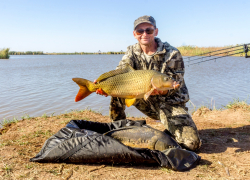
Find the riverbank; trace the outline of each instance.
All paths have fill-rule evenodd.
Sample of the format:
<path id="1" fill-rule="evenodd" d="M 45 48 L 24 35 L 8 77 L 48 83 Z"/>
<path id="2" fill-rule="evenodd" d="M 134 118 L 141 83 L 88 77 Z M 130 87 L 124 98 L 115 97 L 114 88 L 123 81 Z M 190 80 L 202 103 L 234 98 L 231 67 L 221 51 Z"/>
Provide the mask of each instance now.
<path id="1" fill-rule="evenodd" d="M 166 177 L 170 179 L 183 179 L 183 175 L 187 179 L 247 179 L 250 175 L 250 106 L 244 103 L 232 103 L 227 105 L 225 110 L 211 110 L 205 107 L 199 109 L 193 113 L 193 118 L 196 124 L 203 143 L 201 149 L 197 152 L 202 158 L 200 164 L 193 169 L 187 172 L 176 172 L 168 169 L 155 166 L 110 165 L 94 164 L 68 164 L 62 163 L 58 164 L 46 163 L 37 163 L 29 162 L 29 159 L 35 156 L 40 150 L 47 139 L 52 135 L 62 128 L 72 119 L 83 119 L 91 121 L 106 122 L 110 122 L 109 117 L 87 109 L 80 111 L 73 111 L 69 113 L 49 117 L 45 115 L 38 117 L 26 117 L 22 120 L 7 124 L 0 131 L 0 179 L 94 179 L 166 179 Z M 164 130 L 164 126 L 160 123 L 148 118 L 143 118 L 152 127 L 160 130 Z M 137 120 L 142 118 L 131 117 L 127 119 Z"/>
<path id="2" fill-rule="evenodd" d="M 219 47 L 200 47 L 188 45 L 186 46 L 181 46 L 176 48 L 181 52 L 182 56 L 199 56 L 199 55 L 214 51 L 218 51 L 226 48 L 230 48 L 230 51 L 235 53 L 244 51 L 243 50 L 243 46 L 242 44 L 242 48 L 238 47 L 229 46 Z M 84 55 L 103 54 L 109 54 L 107 55 L 114 54 L 112 55 L 120 54 L 124 54 L 126 53 L 122 51 L 118 52 L 113 51 L 105 52 L 100 52 L 102 51 L 96 52 L 79 52 L 67 53 L 59 52 L 47 53 L 49 52 L 44 53 L 43 51 L 28 51 L 24 52 L 16 51 L 11 51 L 10 50 L 9 55 Z M 225 51 L 224 50 L 219 52 L 222 53 L 218 55 L 218 53 L 216 56 L 226 56 L 229 50 Z M 244 52 L 239 54 L 232 55 L 235 56 L 245 56 Z M 209 55 L 213 56 L 213 52 Z M 208 54 L 205 55 L 208 56 Z"/>
<path id="3" fill-rule="evenodd" d="M 243 51 L 243 46 L 239 47 L 228 46 L 222 47 L 201 47 L 193 46 L 187 45 L 189 46 L 181 46 L 176 48 L 181 52 L 182 56 L 199 56 L 203 54 L 203 56 L 224 56 L 228 55 L 228 51 L 231 52 L 232 56 L 245 56 L 245 52 L 244 54 Z M 226 48 L 230 48 L 226 50 L 225 50 Z M 234 54 L 237 53 L 239 54 Z M 242 53 L 240 53 L 241 51 Z M 210 54 L 207 54 L 208 53 Z"/>

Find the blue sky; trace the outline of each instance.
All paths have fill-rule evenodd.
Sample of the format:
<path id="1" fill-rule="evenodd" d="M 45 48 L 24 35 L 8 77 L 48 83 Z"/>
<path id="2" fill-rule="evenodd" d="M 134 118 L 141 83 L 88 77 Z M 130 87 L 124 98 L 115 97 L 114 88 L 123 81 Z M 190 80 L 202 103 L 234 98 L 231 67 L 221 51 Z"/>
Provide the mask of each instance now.
<path id="1" fill-rule="evenodd" d="M 0 0 L 1 7 L 0 14 L 1 19 L 0 32 L 0 49 L 9 47 L 11 51 L 28 51 L 61 52 L 95 52 L 99 50 L 104 52 L 126 50 L 127 46 L 134 44 L 136 41 L 132 34 L 134 20 L 143 15 L 151 15 L 155 18 L 159 32 L 158 37 L 176 47 L 183 45 L 206 46 L 217 46 L 234 45 L 244 43 L 250 43 L 250 23 L 249 18 L 250 0 L 211 0 L 207 1 L 197 0 L 184 1 L 184 0 L 175 1 L 163 0 L 102 0 L 73 0 L 69 1 L 59 0 Z"/>

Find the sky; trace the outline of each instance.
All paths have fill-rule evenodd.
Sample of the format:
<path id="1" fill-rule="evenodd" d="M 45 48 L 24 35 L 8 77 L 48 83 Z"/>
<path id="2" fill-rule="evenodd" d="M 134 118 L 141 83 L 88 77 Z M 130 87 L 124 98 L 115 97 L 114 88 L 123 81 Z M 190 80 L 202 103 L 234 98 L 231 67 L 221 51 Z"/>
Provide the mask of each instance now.
<path id="1" fill-rule="evenodd" d="M 10 51 L 32 51 L 55 52 L 96 52 L 100 50 L 103 52 L 112 51 L 126 51 L 127 46 L 135 44 L 136 40 L 133 36 L 133 26 L 134 20 L 143 15 L 150 15 L 154 17 L 159 31 L 158 36 L 163 42 L 167 42 L 176 47 L 184 45 L 189 45 L 202 47 L 234 45 L 245 43 L 250 43 L 250 21 L 249 16 L 250 4 L 250 0 L 211 0 L 207 1 L 203 0 L 135 0 L 50 0 L 0 0 L 1 9 L 0 12 L 1 21 L 0 28 L 0 49 L 5 48 L 10 48 Z"/>

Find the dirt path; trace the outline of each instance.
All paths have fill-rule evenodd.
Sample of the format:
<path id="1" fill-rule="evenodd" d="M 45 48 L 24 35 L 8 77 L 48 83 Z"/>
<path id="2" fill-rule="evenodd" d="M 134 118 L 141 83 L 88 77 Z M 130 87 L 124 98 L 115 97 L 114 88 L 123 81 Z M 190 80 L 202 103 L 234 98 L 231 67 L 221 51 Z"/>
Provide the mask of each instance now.
<path id="1" fill-rule="evenodd" d="M 197 167 L 187 172 L 176 172 L 169 169 L 163 168 L 156 166 L 107 165 L 97 164 L 93 165 L 87 164 L 42 164 L 29 162 L 30 158 L 35 156 L 40 150 L 45 140 L 55 133 L 61 128 L 65 126 L 71 119 L 83 119 L 101 122 L 109 122 L 109 118 L 100 114 L 89 111 L 77 112 L 73 112 L 52 117 L 41 117 L 26 119 L 16 123 L 9 124 L 0 130 L 0 179 L 94 179 L 185 179 L 250 179 L 250 110 L 238 109 L 219 111 L 211 111 L 207 109 L 197 110 L 192 116 L 199 130 L 200 137 L 204 143 L 198 153 L 202 159 Z M 150 119 L 146 119 L 147 123 L 154 128 L 161 130 L 165 129 L 162 124 Z M 127 118 L 129 119 L 136 120 L 136 118 Z"/>

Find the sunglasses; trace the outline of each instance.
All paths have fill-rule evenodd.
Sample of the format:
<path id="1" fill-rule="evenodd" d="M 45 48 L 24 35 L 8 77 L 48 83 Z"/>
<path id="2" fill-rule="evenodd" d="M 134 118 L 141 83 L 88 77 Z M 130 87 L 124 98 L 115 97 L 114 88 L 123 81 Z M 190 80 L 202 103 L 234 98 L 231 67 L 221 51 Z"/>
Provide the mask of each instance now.
<path id="1" fill-rule="evenodd" d="M 153 34 L 154 30 L 153 28 L 146 28 L 148 29 L 143 30 L 145 29 L 141 29 L 135 30 L 135 31 L 137 35 L 142 35 L 145 31 L 147 35 L 148 34 Z"/>

